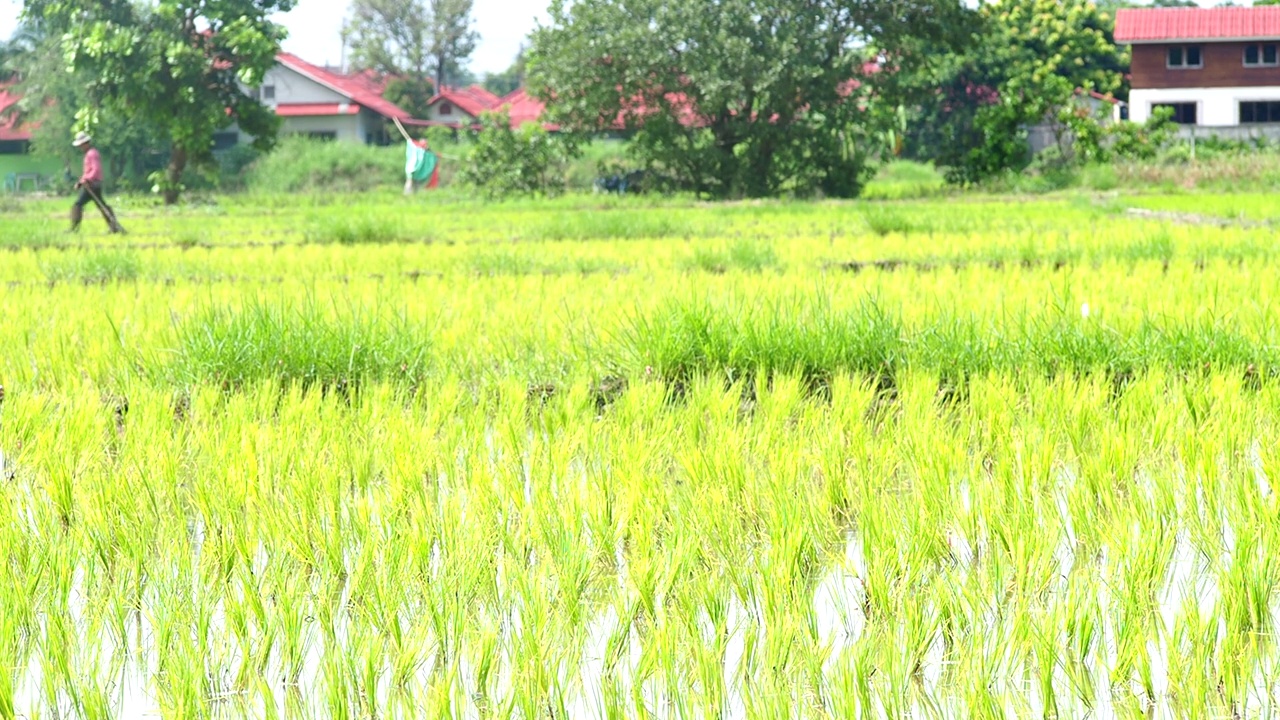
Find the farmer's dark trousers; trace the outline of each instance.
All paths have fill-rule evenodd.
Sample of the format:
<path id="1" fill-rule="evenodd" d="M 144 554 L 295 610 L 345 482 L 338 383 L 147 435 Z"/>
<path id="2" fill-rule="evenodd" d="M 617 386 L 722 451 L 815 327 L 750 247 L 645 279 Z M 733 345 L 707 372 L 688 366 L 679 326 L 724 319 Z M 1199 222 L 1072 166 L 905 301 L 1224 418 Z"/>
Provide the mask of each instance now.
<path id="1" fill-rule="evenodd" d="M 101 183 L 90 183 L 86 186 L 82 186 L 72 209 L 72 230 L 78 229 L 83 213 L 83 208 L 90 203 L 94 203 L 94 194 L 101 203 L 100 211 L 114 233 L 117 229 L 114 212 L 105 201 Z"/>

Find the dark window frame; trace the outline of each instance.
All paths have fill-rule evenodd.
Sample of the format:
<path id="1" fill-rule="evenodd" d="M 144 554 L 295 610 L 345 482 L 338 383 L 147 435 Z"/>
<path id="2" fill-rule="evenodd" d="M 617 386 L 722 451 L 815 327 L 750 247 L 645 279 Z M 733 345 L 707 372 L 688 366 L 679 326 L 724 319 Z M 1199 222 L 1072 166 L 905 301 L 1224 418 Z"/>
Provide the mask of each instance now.
<path id="1" fill-rule="evenodd" d="M 1166 68 L 1173 70 L 1192 70 L 1203 69 L 1204 65 L 1203 51 L 1200 45 L 1173 45 L 1166 48 Z M 1193 53 L 1197 61 L 1193 64 L 1190 57 Z M 1174 62 L 1175 58 L 1175 51 L 1177 55 L 1177 63 Z"/>
<path id="2" fill-rule="evenodd" d="M 444 116 L 453 114 L 453 106 L 448 102 L 442 102 L 439 107 L 439 115 Z"/>
<path id="3" fill-rule="evenodd" d="M 1280 100 L 1247 100 L 1238 102 L 1238 124 L 1244 125 L 1261 124 L 1280 124 Z"/>
<path id="4" fill-rule="evenodd" d="M 1280 67 L 1280 51 L 1275 43 L 1255 43 L 1244 46 L 1242 61 L 1244 68 L 1269 68 Z M 1250 52 L 1255 58 L 1250 62 Z M 1267 59 L 1269 54 L 1271 59 Z"/>
<path id="5" fill-rule="evenodd" d="M 1151 108 L 1152 112 L 1161 107 L 1169 107 L 1174 109 L 1174 113 L 1173 122 L 1180 125 L 1199 125 L 1199 102 L 1185 102 L 1160 102 L 1152 103 Z M 1190 111 L 1190 118 L 1188 121 L 1187 112 L 1188 108 Z"/>

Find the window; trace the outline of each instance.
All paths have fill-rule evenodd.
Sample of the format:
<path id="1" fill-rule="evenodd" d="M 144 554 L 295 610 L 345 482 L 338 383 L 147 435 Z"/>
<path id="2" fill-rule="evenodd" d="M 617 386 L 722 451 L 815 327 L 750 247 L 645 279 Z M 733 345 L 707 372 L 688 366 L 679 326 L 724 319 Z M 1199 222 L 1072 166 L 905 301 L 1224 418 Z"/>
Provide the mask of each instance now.
<path id="1" fill-rule="evenodd" d="M 1168 48 L 1167 65 L 1170 69 L 1197 69 L 1203 67 L 1203 60 L 1200 46 L 1172 46 Z"/>
<path id="2" fill-rule="evenodd" d="M 311 131 L 304 133 L 306 137 L 319 140 L 329 141 L 336 140 L 337 136 L 336 131 Z"/>
<path id="3" fill-rule="evenodd" d="M 1280 101 L 1250 101 L 1239 103 L 1239 123 L 1244 124 L 1271 123 L 1280 123 Z"/>
<path id="4" fill-rule="evenodd" d="M 275 89 L 274 85 L 264 85 L 261 89 L 261 96 L 263 101 L 271 101 L 275 99 Z"/>
<path id="5" fill-rule="evenodd" d="M 1152 105 L 1152 111 L 1161 108 L 1170 108 L 1173 112 L 1172 120 L 1177 124 L 1192 125 L 1197 124 L 1197 103 L 1161 103 Z"/>
<path id="6" fill-rule="evenodd" d="M 1262 45 L 1254 44 L 1245 46 L 1243 64 L 1247 67 L 1275 67 L 1280 65 L 1280 55 L 1277 51 L 1277 44 L 1268 44 Z"/>
<path id="7" fill-rule="evenodd" d="M 448 102 L 440 103 L 439 112 L 440 115 L 451 115 L 453 108 Z"/>
<path id="8" fill-rule="evenodd" d="M 236 146 L 239 140 L 237 132 L 220 132 L 213 135 L 213 151 L 219 151 L 226 150 Z"/>

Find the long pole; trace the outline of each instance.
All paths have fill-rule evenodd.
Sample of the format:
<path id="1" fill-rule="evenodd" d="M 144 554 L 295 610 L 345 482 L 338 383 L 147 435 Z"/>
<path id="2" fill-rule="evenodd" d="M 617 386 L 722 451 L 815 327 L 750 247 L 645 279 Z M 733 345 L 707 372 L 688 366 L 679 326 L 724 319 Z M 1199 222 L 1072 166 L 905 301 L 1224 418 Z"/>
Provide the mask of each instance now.
<path id="1" fill-rule="evenodd" d="M 402 136 L 406 142 L 411 143 L 413 142 L 411 137 L 410 137 L 398 118 L 393 117 L 394 123 Z"/>
<path id="2" fill-rule="evenodd" d="M 101 212 L 111 225 L 113 230 L 117 230 L 124 235 L 128 233 L 119 223 L 114 213 L 94 191 L 90 185 L 86 183 L 82 186 L 95 202 Z"/>

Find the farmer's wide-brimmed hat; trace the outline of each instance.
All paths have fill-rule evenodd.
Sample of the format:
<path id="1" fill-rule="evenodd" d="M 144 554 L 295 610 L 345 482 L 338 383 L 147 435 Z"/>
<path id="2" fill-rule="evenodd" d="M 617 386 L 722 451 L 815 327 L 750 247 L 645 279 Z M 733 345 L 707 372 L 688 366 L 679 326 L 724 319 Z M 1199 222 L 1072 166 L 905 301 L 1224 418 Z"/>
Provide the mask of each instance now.
<path id="1" fill-rule="evenodd" d="M 79 132 L 75 137 L 72 144 L 73 146 L 78 148 L 90 143 L 92 139 L 90 135 L 84 132 Z"/>

